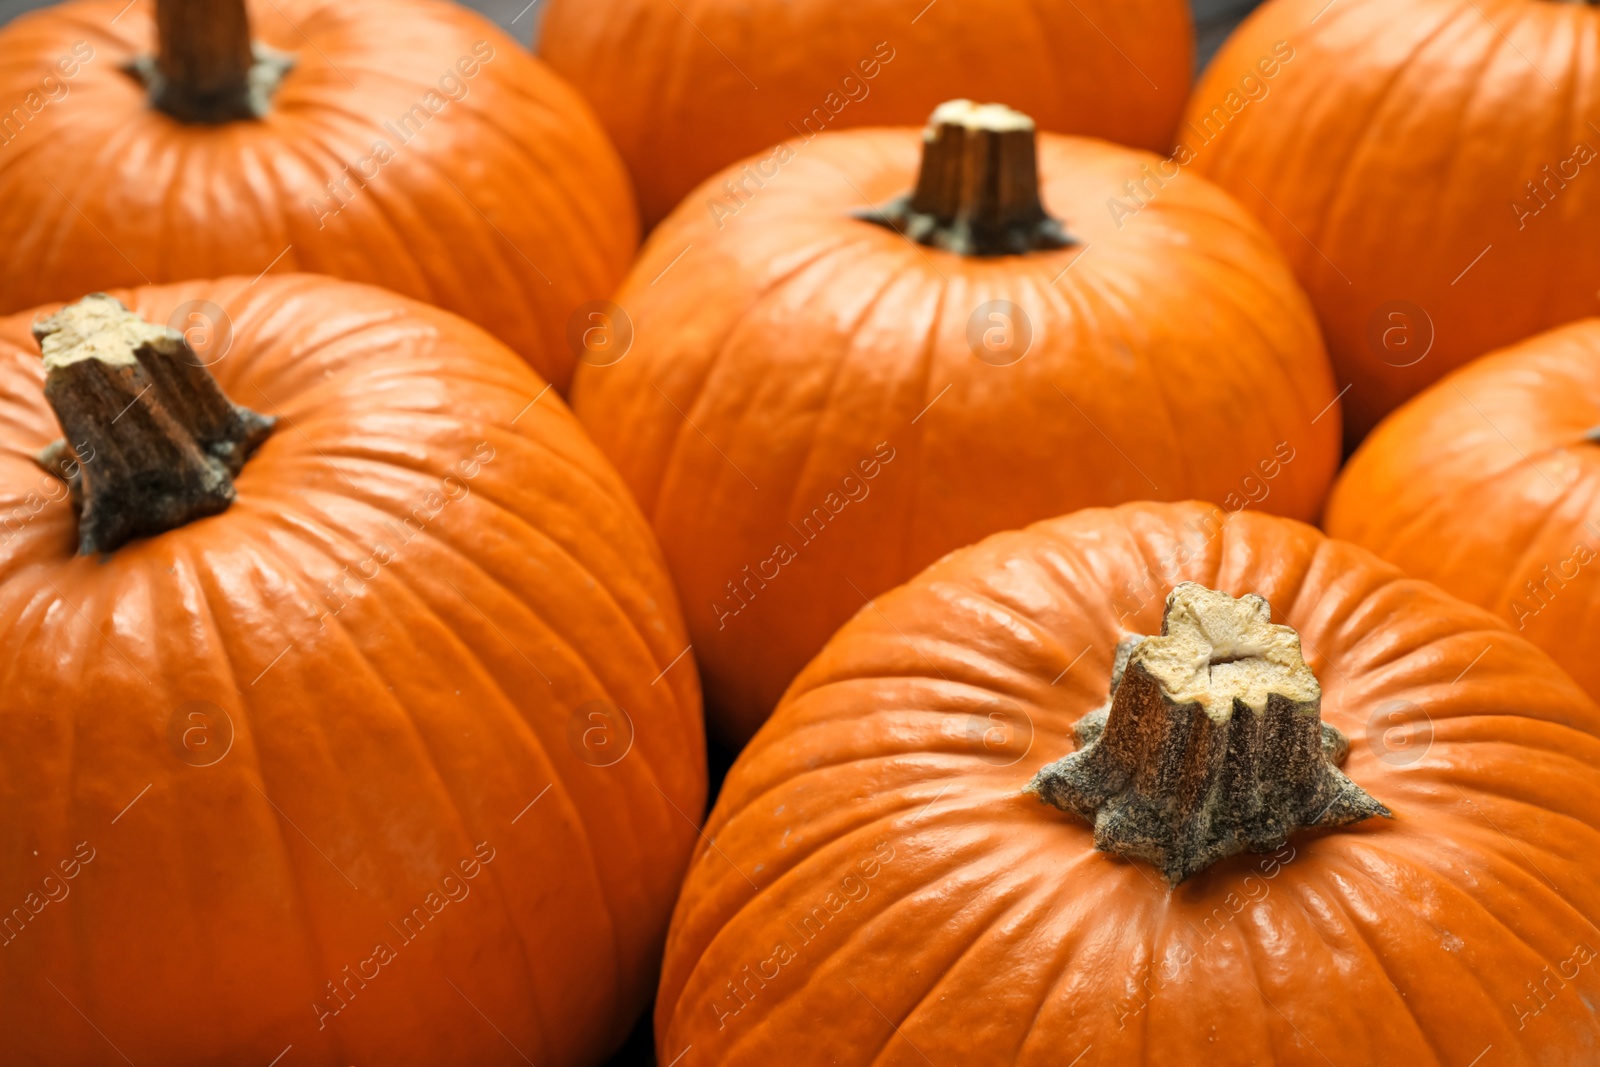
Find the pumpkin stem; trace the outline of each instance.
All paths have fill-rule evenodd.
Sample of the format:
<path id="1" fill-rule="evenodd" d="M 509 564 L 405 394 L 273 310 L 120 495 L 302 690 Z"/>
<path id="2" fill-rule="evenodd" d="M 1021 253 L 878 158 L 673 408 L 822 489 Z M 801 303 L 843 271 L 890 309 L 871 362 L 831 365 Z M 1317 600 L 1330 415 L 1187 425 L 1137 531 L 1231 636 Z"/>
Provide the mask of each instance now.
<path id="1" fill-rule="evenodd" d="M 1234 597 L 1186 582 L 1168 595 L 1161 636 L 1129 636 L 1118 647 L 1108 704 L 1075 726 L 1081 749 L 1041 769 L 1024 791 L 1094 824 L 1096 848 L 1153 862 L 1174 885 L 1229 855 L 1276 850 L 1297 829 L 1344 825 L 1392 813 L 1339 770 L 1349 744 L 1337 729 L 1320 721 L 1320 684 L 1303 659 L 1297 631 L 1270 622 L 1270 606 L 1259 596 Z"/>
<path id="2" fill-rule="evenodd" d="M 294 62 L 293 56 L 252 43 L 245 0 L 156 0 L 157 49 L 155 55 L 135 57 L 128 68 L 145 83 L 153 106 L 184 122 L 217 123 L 264 117 L 274 91 Z"/>
<path id="3" fill-rule="evenodd" d="M 1040 198 L 1034 121 L 1026 115 L 998 104 L 978 105 L 962 98 L 939 105 L 923 133 L 923 153 L 916 188 L 885 205 L 855 213 L 855 217 L 895 229 L 916 242 L 967 256 L 996 256 L 1067 247 L 1077 244 L 1060 221 L 1046 214 Z"/>
<path id="4" fill-rule="evenodd" d="M 48 471 L 69 479 L 79 511 L 80 554 L 111 552 L 135 537 L 155 535 L 226 509 L 236 496 L 232 480 L 253 450 L 270 434 L 276 420 L 232 404 L 179 332 L 147 323 L 112 297 L 95 293 L 34 324 L 33 331 L 40 344 L 47 373 L 44 391 L 67 437 L 41 451 L 37 459 Z"/>

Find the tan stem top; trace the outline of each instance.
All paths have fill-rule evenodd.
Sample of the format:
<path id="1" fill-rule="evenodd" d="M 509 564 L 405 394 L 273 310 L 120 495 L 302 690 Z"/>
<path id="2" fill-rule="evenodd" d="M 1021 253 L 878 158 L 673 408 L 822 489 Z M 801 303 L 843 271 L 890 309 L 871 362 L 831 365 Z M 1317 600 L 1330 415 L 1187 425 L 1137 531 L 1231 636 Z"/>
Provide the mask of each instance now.
<path id="1" fill-rule="evenodd" d="M 179 332 L 150 325 L 108 295 L 94 294 L 34 324 L 47 371 L 44 391 L 67 437 L 42 451 L 39 462 L 54 473 L 70 473 L 79 509 L 79 549 L 82 555 L 113 551 L 135 537 L 152 536 L 226 509 L 236 496 L 232 480 L 250 454 L 270 433 L 275 420 L 232 404 Z"/>
<path id="2" fill-rule="evenodd" d="M 923 151 L 915 190 L 859 217 L 893 227 L 919 243 L 970 256 L 1022 254 L 1035 250 L 1066 247 L 1076 243 L 1059 221 L 1047 214 L 1040 199 L 1035 124 L 1028 116 L 998 104 L 979 105 L 961 98 L 939 105 L 923 134 Z"/>
<path id="3" fill-rule="evenodd" d="M 1161 636 L 1129 636 L 1119 646 L 1108 705 L 1078 723 L 1079 750 L 1042 769 L 1025 789 L 1046 802 L 1094 823 L 1096 848 L 1153 862 L 1175 884 L 1236 852 L 1275 850 L 1297 829 L 1348 824 L 1391 812 L 1338 770 L 1349 749 L 1343 734 L 1320 720 L 1321 688 L 1302 656 L 1298 634 L 1291 627 L 1270 623 L 1270 606 L 1259 596 L 1234 597 L 1186 582 L 1168 595 Z"/>

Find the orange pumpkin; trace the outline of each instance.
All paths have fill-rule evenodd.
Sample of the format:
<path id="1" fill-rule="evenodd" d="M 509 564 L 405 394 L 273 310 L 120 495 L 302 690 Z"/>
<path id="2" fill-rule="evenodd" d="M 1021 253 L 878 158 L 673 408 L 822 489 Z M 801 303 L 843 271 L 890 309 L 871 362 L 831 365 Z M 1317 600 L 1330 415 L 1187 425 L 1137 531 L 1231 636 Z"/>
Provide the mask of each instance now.
<path id="1" fill-rule="evenodd" d="M 672 591 L 647 526 L 616 476 L 554 394 L 509 350 L 458 318 L 381 290 L 312 276 L 272 276 L 143 288 L 114 294 L 155 326 L 94 298 L 40 325 L 48 372 L 24 314 L 0 319 L 0 658 L 7 670 L 0 731 L 0 1022 L 9 1063 L 263 1063 L 348 1064 L 580 1064 L 600 1061 L 649 999 L 669 913 L 706 791 L 696 676 Z M 193 299 L 225 310 L 230 333 L 188 342 L 158 325 Z M 40 449 L 72 486 L 37 465 Z"/>
<path id="2" fill-rule="evenodd" d="M 1600 197 L 1588 172 L 1600 157 L 1600 105 L 1586 89 L 1600 60 L 1600 14 L 1592 4 L 1521 0 L 1269 0 L 1234 33 L 1197 86 L 1178 136 L 1177 158 L 1234 194 L 1275 236 L 1317 309 L 1345 396 L 1346 432 L 1352 448 L 1389 411 L 1444 374 L 1478 355 L 1600 309 L 1600 253 L 1585 236 L 1600 224 Z"/>
<path id="3" fill-rule="evenodd" d="M 577 93 L 481 16 L 440 0 L 250 0 L 247 21 L 244 0 L 73 0 L 20 18 L 0 33 L 0 164 L 0 313 L 99 289 L 235 273 L 313 271 L 379 285 L 454 311 L 496 334 L 564 392 L 575 356 L 565 337 L 568 317 L 583 303 L 609 295 L 636 251 L 637 225 L 626 171 Z"/>
<path id="4" fill-rule="evenodd" d="M 1401 568 L 1495 614 L 1558 660 L 1591 694 L 1600 698 L 1600 665 L 1594 638 L 1600 607 L 1600 522 L 1593 509 L 1600 489 L 1600 320 L 1591 319 L 1549 332 L 1471 363 L 1412 400 L 1383 422 L 1346 466 L 1330 498 L 1325 523 L 1330 534 L 1358 543 Z"/>
<path id="5" fill-rule="evenodd" d="M 1152 150 L 1167 150 L 1192 80 L 1193 27 L 1186 0 L 1078 0 L 1069 4 L 987 0 L 985 4 L 935 3 L 906 5 L 895 0 L 810 0 L 773 4 L 710 0 L 690 5 L 648 0 L 551 0 L 540 29 L 539 54 L 585 94 L 629 165 L 647 226 L 654 226 L 703 180 L 735 162 L 784 141 L 851 127 L 919 124 L 936 104 L 953 96 L 1003 100 L 1031 114 L 1045 130 L 1099 137 Z M 713 184 L 696 194 L 701 211 L 727 200 L 727 192 Z"/>
<path id="6" fill-rule="evenodd" d="M 714 223 L 692 200 L 657 229 L 618 297 L 633 344 L 583 365 L 574 383 L 574 409 L 629 482 L 656 529 L 685 604 L 714 726 L 735 742 L 750 737 L 795 674 L 855 610 L 950 550 L 993 532 L 1086 506 L 1143 498 L 1203 496 L 1313 520 L 1337 466 L 1339 411 L 1313 315 L 1263 232 L 1214 187 L 1188 178 L 1169 183 L 1136 218 L 1114 218 L 1105 204 L 1126 182 L 1159 182 L 1156 157 L 1095 141 L 1044 135 L 1035 149 L 1032 125 L 1013 111 L 958 102 L 941 108 L 929 130 L 842 131 L 796 148 L 781 177 L 756 192 L 736 217 Z"/>
<path id="7" fill-rule="evenodd" d="M 728 775 L 675 912 L 655 1018 L 660 1051 L 722 1064 L 1195 1064 L 1468 1064 L 1491 1048 L 1500 1062 L 1587 1066 L 1600 1037 L 1591 1001 L 1600 899 L 1600 710 L 1548 658 L 1486 614 L 1300 523 L 1190 503 L 1091 510 L 992 538 L 948 557 L 854 618 L 803 673 Z M 1163 844 L 1127 834 L 1141 826 L 1170 843 L 1229 842 L 1228 854 L 1170 885 L 1163 864 L 1133 857 Z M 1073 781 L 1094 783 L 1096 760 L 1103 803 L 1087 818 L 1042 801 Z"/>

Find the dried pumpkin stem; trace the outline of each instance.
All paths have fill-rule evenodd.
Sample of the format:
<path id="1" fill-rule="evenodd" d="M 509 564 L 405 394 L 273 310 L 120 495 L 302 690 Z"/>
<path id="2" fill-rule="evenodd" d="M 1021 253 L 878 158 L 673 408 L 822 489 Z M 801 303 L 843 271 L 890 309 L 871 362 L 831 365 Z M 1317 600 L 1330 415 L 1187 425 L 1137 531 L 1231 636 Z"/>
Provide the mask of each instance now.
<path id="1" fill-rule="evenodd" d="M 111 552 L 135 537 L 155 535 L 226 509 L 236 496 L 232 479 L 253 449 L 270 434 L 274 420 L 231 404 L 179 332 L 151 325 L 107 295 L 94 294 L 34 324 L 47 372 L 44 391 L 67 437 L 40 452 L 39 462 L 54 473 L 72 477 L 79 510 L 80 553 Z M 85 450 L 82 463 L 67 441 Z"/>
<path id="2" fill-rule="evenodd" d="M 968 256 L 997 256 L 1070 246 L 1077 243 L 1060 221 L 1047 214 L 1040 200 L 1035 125 L 1030 117 L 1000 105 L 977 105 L 967 100 L 951 100 L 937 107 L 923 135 L 923 152 L 916 189 L 879 208 L 858 212 L 856 217 L 892 227 L 918 243 Z"/>
<path id="3" fill-rule="evenodd" d="M 135 58 L 130 69 L 144 80 L 153 106 L 184 122 L 219 123 L 265 116 L 278 83 L 294 63 L 292 56 L 252 43 L 245 0 L 156 0 L 157 47 L 154 55 Z"/>
<path id="4" fill-rule="evenodd" d="M 1077 724 L 1081 749 L 1041 769 L 1024 791 L 1093 823 L 1097 848 L 1150 861 L 1174 884 L 1239 851 L 1273 851 L 1298 829 L 1339 826 L 1391 813 L 1338 769 L 1349 749 L 1343 734 L 1320 720 L 1321 687 L 1302 657 L 1298 633 L 1288 626 L 1271 624 L 1269 604 L 1259 596 L 1234 597 L 1186 582 L 1168 596 L 1161 636 L 1126 638 L 1119 647 L 1108 705 Z"/>

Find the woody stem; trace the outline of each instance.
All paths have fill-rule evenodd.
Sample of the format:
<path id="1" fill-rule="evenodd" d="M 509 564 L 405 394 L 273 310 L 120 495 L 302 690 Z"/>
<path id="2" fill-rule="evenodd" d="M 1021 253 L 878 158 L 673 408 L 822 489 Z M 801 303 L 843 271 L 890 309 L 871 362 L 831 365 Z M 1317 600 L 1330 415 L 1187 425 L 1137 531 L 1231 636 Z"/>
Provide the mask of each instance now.
<path id="1" fill-rule="evenodd" d="M 1000 105 L 976 105 L 967 100 L 954 100 L 938 106 L 923 134 L 923 149 L 916 189 L 883 206 L 857 213 L 858 218 L 894 228 L 918 243 L 968 256 L 997 256 L 1070 246 L 1077 243 L 1060 222 L 1046 213 L 1040 198 L 1035 125 L 1028 116 Z"/>
<path id="2" fill-rule="evenodd" d="M 1320 719 L 1321 686 L 1302 658 L 1298 634 L 1290 627 L 1270 623 L 1270 608 L 1260 596 L 1233 597 L 1186 582 L 1169 594 L 1161 636 L 1130 636 L 1119 646 L 1109 705 L 1077 724 L 1081 749 L 1040 770 L 1024 791 L 1094 824 L 1096 848 L 1153 862 L 1174 885 L 1230 855 L 1275 850 L 1296 830 L 1344 825 L 1391 813 L 1338 769 L 1349 750 L 1343 734 Z"/>
<path id="3" fill-rule="evenodd" d="M 270 434 L 275 420 L 232 404 L 180 334 L 145 322 L 111 297 L 96 293 L 34 324 L 47 371 L 44 391 L 67 437 L 42 451 L 38 461 L 54 473 L 73 475 L 79 509 L 79 552 L 85 554 L 113 551 L 135 537 L 155 535 L 226 509 L 236 496 L 232 480 L 253 450 Z"/>
<path id="4" fill-rule="evenodd" d="M 218 123 L 263 117 L 273 92 L 293 62 L 292 57 L 253 44 L 245 0 L 156 0 L 156 52 L 136 58 L 130 67 L 146 82 L 152 105 L 183 122 Z"/>

